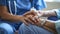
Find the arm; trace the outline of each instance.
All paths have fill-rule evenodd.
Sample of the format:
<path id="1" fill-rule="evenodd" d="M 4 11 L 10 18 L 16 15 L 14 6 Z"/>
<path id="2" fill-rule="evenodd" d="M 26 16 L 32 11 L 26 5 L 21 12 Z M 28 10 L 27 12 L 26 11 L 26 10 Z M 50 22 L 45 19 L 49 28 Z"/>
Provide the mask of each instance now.
<path id="1" fill-rule="evenodd" d="M 36 25 L 40 27 L 42 26 L 43 28 L 54 33 L 55 34 L 57 33 L 55 25 L 55 21 L 45 20 L 45 21 L 35 17 L 31 17 L 31 15 L 29 18 L 34 21 L 34 23 L 33 21 L 34 25 Z M 46 22 L 43 24 L 41 23 Z M 33 19 L 34 19 L 35 20 L 33 20 Z"/>
<path id="2" fill-rule="evenodd" d="M 21 16 L 18 15 L 11 15 L 8 11 L 7 7 L 5 6 L 0 6 L 0 18 L 4 20 L 10 21 L 11 23 L 11 21 L 14 22 L 20 22 L 20 21 L 27 25 L 28 25 L 28 22 L 33 22 L 30 20 L 28 20 L 30 19 L 24 16 L 19 15 Z"/>
<path id="3" fill-rule="evenodd" d="M 17 15 L 11 15 L 8 11 L 7 7 L 5 6 L 0 6 L 0 18 L 4 20 L 6 20 L 12 22 L 21 22 L 19 21 L 26 23 L 24 24 L 28 25 L 28 22 L 26 22 L 30 20 L 26 17 Z"/>
<path id="4" fill-rule="evenodd" d="M 0 0 L 0 19 L 11 21 L 16 22 L 14 21 L 18 21 L 21 22 L 19 21 L 25 22 L 25 19 L 24 21 L 25 17 L 16 15 L 11 15 L 8 11 L 7 4 L 7 0 Z"/>
<path id="5" fill-rule="evenodd" d="M 8 11 L 8 10 L 6 6 L 0 6 L 0 15 L 1 19 L 12 21 L 20 21 L 21 16 L 13 15 L 11 15 Z"/>
<path id="6" fill-rule="evenodd" d="M 55 23 L 50 21 L 46 21 L 44 25 L 43 24 L 43 28 L 44 28 L 55 33 L 56 34 L 57 32 L 55 27 Z"/>
<path id="7" fill-rule="evenodd" d="M 55 25 L 54 21 L 46 20 L 44 26 L 42 27 L 47 27 L 52 29 L 53 30 L 57 30 L 55 29 Z M 35 25 L 40 26 L 42 25 L 40 23 L 42 22 L 40 18 L 34 17 L 31 18 L 31 16 L 29 17 L 31 20 L 36 21 L 38 22 L 35 23 Z M 32 14 L 33 13 L 34 15 L 34 12 L 28 12 L 24 15 L 27 15 L 31 13 Z M 36 14 L 36 13 L 35 12 L 35 14 Z M 33 19 L 34 19 L 35 20 L 33 20 Z M 39 21 L 37 21 L 37 20 L 38 20 Z M 44 20 L 43 19 L 43 21 L 44 21 Z"/>
<path id="8" fill-rule="evenodd" d="M 56 14 L 56 10 L 50 10 L 46 11 L 40 11 L 43 17 L 47 17 L 54 16 L 58 16 Z"/>
<path id="9" fill-rule="evenodd" d="M 40 22 L 38 22 L 38 24 L 36 23 L 35 25 L 39 26 L 39 27 L 43 27 L 45 29 L 52 32 L 55 34 L 58 32 L 56 31 L 55 21 L 51 21 L 51 20 L 45 20 L 45 23 L 44 20 L 41 21 L 41 19 L 39 19 Z M 44 22 L 44 23 L 43 22 Z M 43 23 L 43 24 L 42 24 Z"/>

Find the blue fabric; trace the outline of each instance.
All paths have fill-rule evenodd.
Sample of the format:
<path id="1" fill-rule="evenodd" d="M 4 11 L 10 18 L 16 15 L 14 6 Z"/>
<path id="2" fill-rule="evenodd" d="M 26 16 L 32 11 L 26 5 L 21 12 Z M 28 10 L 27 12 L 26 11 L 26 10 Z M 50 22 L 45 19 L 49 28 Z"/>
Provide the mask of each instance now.
<path id="1" fill-rule="evenodd" d="M 56 20 L 55 27 L 56 25 L 56 29 L 58 33 L 59 34 L 60 34 L 60 20 L 58 20 L 57 22 Z"/>
<path id="2" fill-rule="evenodd" d="M 58 33 L 59 34 L 60 34 L 60 10 L 59 9 L 55 9 L 57 10 L 56 13 L 58 18 L 59 18 L 57 22 L 56 20 L 55 27 L 56 25 L 56 29 Z"/>
<path id="3" fill-rule="evenodd" d="M 48 17 L 49 20 L 57 21 L 60 16 L 59 17 L 58 15 L 60 15 L 60 14 L 59 10 L 57 9 L 58 10 L 57 12 L 56 10 L 57 16 L 55 16 Z"/>
<path id="4" fill-rule="evenodd" d="M 60 19 L 60 10 L 59 9 L 55 9 L 57 10 L 56 13 L 58 18 Z"/>
<path id="5" fill-rule="evenodd" d="M 58 19 L 58 17 L 56 16 L 51 16 L 47 18 L 50 20 L 57 21 Z"/>
<path id="6" fill-rule="evenodd" d="M 52 16 L 47 19 L 51 20 L 56 21 L 60 18 L 60 10 L 59 9 L 55 9 L 58 10 L 56 12 L 57 16 Z"/>
<path id="7" fill-rule="evenodd" d="M 21 14 L 21 15 L 30 10 L 32 6 L 33 8 L 33 6 L 38 10 L 42 10 L 40 9 L 46 8 L 46 5 L 43 0 L 31 0 L 33 1 L 28 0 L 24 1 L 25 0 L 17 0 L 17 9 L 18 7 L 17 11 L 18 10 L 17 14 Z M 27 2 L 27 3 L 26 4 L 26 2 Z"/>
<path id="8" fill-rule="evenodd" d="M 20 28 L 19 29 L 19 34 L 53 34 L 53 33 L 48 31 L 41 27 L 38 27 L 34 25 L 29 24 L 27 27 L 25 24 L 22 24 Z"/>
<path id="9" fill-rule="evenodd" d="M 13 28 L 11 27 L 12 26 L 6 23 L 0 23 L 0 34 L 14 34 Z"/>
<path id="10" fill-rule="evenodd" d="M 18 32 L 20 34 L 53 34 L 53 33 L 46 30 L 41 27 L 38 27 L 34 25 L 29 24 L 31 25 L 27 26 L 24 24 L 22 24 L 19 29 Z M 0 23 L 0 33 L 2 34 L 14 34 L 13 28 L 10 24 L 4 23 Z M 4 32 L 5 33 L 3 33 L 3 32 Z"/>
<path id="11" fill-rule="evenodd" d="M 34 0 L 35 2 L 34 3 L 34 7 L 38 10 L 44 10 L 42 9 L 47 8 L 47 6 L 45 2 L 43 1 L 45 0 L 37 0 L 39 1 L 35 0 Z M 32 2 L 32 4 L 33 4 L 33 3 Z"/>
<path id="12" fill-rule="evenodd" d="M 30 0 L 2 0 L 0 1 L 1 2 L 0 5 L 3 5 L 4 6 L 6 5 L 8 7 L 8 9 L 10 9 L 9 7 L 9 1 L 10 1 L 10 6 L 13 13 L 13 14 L 15 13 L 15 5 L 14 5 L 14 1 L 16 1 L 16 7 L 18 8 L 16 10 L 17 10 L 17 15 L 21 15 L 28 11 L 31 9 L 31 7 L 33 7 L 33 4 L 36 4 L 34 6 L 36 9 L 42 9 L 45 8 L 45 5 L 43 0 L 33 0 L 32 2 Z M 4 21 L 4 20 L 0 20 L 0 21 Z M 33 2 L 34 1 L 34 3 Z M 35 3 L 35 2 L 37 2 Z M 9 11 L 10 12 L 10 10 Z M 26 3 L 27 2 L 27 3 Z M 36 6 L 35 6 L 36 5 Z M 40 7 L 40 8 L 39 7 Z"/>
<path id="13" fill-rule="evenodd" d="M 30 0 L 2 0 L 0 1 L 1 2 L 0 5 L 7 6 L 9 11 L 10 12 L 9 8 L 10 9 L 9 7 L 9 1 L 12 2 L 10 3 L 10 6 L 13 13 L 13 14 L 15 13 L 15 5 L 14 5 L 14 1 L 16 1 L 16 7 L 18 8 L 16 10 L 17 10 L 17 15 L 23 15 L 25 12 L 29 11 L 31 9 L 31 7 L 33 7 L 34 4 L 34 6 L 37 10 L 42 10 L 43 8 L 46 8 L 46 6 L 43 0 L 33 0 L 33 2 L 30 2 Z M 4 21 L 4 20 L 0 20 L 1 22 L 0 23 L 2 22 L 11 24 L 11 26 L 13 26 L 13 27 L 18 29 L 20 25 L 19 23 L 18 24 L 17 23 L 15 24 L 15 23 L 11 23 L 12 22 Z M 39 30 L 40 33 L 40 30 L 42 31 L 41 33 L 43 33 L 43 31 L 47 34 L 48 33 L 50 34 L 49 31 L 46 31 L 44 28 L 43 31 L 41 29 L 43 28 L 41 28 L 41 29 L 39 28 L 34 27 L 34 29 L 37 29 L 35 31 L 32 32 L 34 33 L 37 30 L 38 31 Z M 24 24 L 22 27 L 25 26 Z M 25 27 L 28 28 L 28 27 Z M 32 27 L 29 27 L 32 28 Z M 33 30 L 33 29 L 30 29 Z M 22 30 L 19 30 L 22 31 Z M 20 22 L 20 23 L 22 23 Z M 24 31 L 23 32 L 24 33 Z M 6 2 L 5 2 L 6 1 Z M 33 3 L 34 2 L 34 3 Z M 24 28 L 23 28 L 24 29 Z M 40 30 L 39 30 L 40 29 Z M 8 30 L 9 31 L 9 30 Z M 31 31 L 30 31 L 31 32 Z M 27 32 L 26 33 L 27 33 Z M 28 32 L 29 33 L 29 32 Z M 37 32 L 36 32 L 37 33 Z M 39 34 L 39 33 L 38 34 Z"/>
<path id="14" fill-rule="evenodd" d="M 2 5 L 6 6 L 6 0 L 0 0 L 0 5 Z"/>
<path id="15" fill-rule="evenodd" d="M 13 27 L 14 31 L 18 30 L 20 26 L 22 23 L 23 22 L 18 23 L 20 22 L 11 22 L 3 20 L 0 20 L 0 24 L 3 23 L 7 23 Z"/>

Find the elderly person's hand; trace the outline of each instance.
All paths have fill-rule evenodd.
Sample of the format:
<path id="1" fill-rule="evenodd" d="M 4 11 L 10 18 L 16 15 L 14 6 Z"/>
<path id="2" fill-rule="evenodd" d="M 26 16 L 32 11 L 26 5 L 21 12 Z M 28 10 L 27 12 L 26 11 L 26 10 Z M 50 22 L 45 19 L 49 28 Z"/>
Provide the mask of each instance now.
<path id="1" fill-rule="evenodd" d="M 40 18 L 37 16 L 29 15 L 25 16 L 32 22 L 29 23 L 39 26 L 43 26 L 45 23 L 45 19 Z"/>
<path id="2" fill-rule="evenodd" d="M 58 33 L 57 32 L 55 28 L 55 24 L 53 22 L 43 19 L 36 17 L 38 16 L 27 15 L 26 17 L 30 19 L 31 22 L 30 23 L 37 26 L 42 27 L 47 30 L 53 32 L 54 34 Z"/>
<path id="3" fill-rule="evenodd" d="M 42 27 L 48 30 L 49 31 L 51 31 L 55 33 L 56 34 L 57 32 L 56 31 L 54 22 L 43 19 L 38 17 L 36 12 L 36 14 L 33 12 L 28 13 L 30 12 L 24 14 L 24 16 L 28 18 L 30 20 L 29 23 L 32 24 L 36 25 L 37 26 Z M 43 13 L 42 12 L 42 14 L 43 14 Z M 25 14 L 26 14 L 26 15 L 25 16 Z"/>

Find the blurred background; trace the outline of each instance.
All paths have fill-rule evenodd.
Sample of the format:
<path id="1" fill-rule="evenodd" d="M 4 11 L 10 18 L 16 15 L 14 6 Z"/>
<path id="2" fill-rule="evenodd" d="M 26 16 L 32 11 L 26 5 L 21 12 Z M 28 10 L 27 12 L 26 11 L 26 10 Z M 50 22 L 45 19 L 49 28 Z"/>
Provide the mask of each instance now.
<path id="1" fill-rule="evenodd" d="M 44 0 L 47 4 L 47 8 L 43 9 L 46 10 L 57 9 L 59 9 L 60 7 L 60 0 Z"/>

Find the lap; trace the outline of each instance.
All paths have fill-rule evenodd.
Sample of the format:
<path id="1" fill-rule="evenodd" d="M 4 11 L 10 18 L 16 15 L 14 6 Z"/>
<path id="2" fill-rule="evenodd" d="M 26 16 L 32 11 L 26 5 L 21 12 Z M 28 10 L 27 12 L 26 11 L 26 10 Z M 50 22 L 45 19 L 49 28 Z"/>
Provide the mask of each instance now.
<path id="1" fill-rule="evenodd" d="M 11 27 L 12 26 L 6 23 L 0 23 L 0 34 L 2 32 L 3 33 L 4 31 L 4 34 L 6 33 L 9 34 L 13 34 L 13 28 Z"/>
<path id="2" fill-rule="evenodd" d="M 22 24 L 19 29 L 19 33 L 22 34 L 53 34 L 53 33 L 46 30 L 41 27 L 38 27 L 34 25 L 31 25 L 31 24 L 27 26 L 24 24 Z"/>

